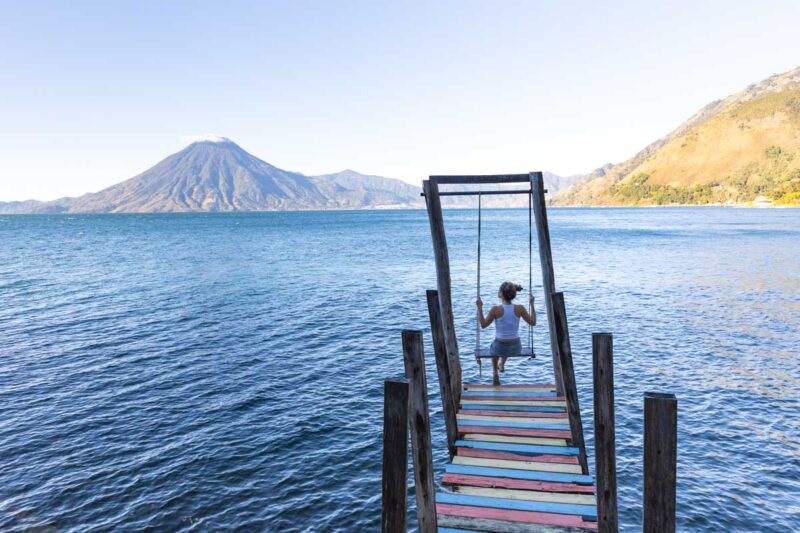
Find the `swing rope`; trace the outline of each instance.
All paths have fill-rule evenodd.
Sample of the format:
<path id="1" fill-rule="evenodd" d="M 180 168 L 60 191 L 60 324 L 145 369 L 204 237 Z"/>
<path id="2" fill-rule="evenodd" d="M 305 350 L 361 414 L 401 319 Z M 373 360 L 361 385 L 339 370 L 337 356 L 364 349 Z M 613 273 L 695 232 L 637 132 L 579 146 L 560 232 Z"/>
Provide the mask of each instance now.
<path id="1" fill-rule="evenodd" d="M 482 194 L 478 191 L 478 217 L 477 240 L 477 264 L 476 299 L 480 299 L 481 261 L 481 240 L 482 218 Z M 533 308 L 530 302 L 530 298 L 533 294 L 532 271 L 532 227 L 533 197 L 531 192 L 528 196 L 529 202 L 528 208 L 529 208 L 528 218 L 529 226 L 529 270 L 529 313 L 533 314 Z M 482 376 L 482 363 L 480 355 L 481 349 L 481 326 L 480 319 L 481 309 L 476 309 L 476 334 L 475 357 L 479 367 L 479 376 Z M 528 341 L 530 353 L 530 359 L 534 358 L 533 328 L 529 323 L 528 328 Z"/>

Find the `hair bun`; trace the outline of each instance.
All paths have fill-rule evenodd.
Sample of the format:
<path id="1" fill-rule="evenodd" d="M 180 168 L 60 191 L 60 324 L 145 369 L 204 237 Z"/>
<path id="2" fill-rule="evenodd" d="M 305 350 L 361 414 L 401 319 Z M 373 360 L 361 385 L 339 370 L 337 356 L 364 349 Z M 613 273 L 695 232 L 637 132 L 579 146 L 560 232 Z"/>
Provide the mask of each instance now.
<path id="1" fill-rule="evenodd" d="M 518 292 L 523 290 L 523 286 L 521 285 L 516 285 L 516 287 L 515 287 Z"/>

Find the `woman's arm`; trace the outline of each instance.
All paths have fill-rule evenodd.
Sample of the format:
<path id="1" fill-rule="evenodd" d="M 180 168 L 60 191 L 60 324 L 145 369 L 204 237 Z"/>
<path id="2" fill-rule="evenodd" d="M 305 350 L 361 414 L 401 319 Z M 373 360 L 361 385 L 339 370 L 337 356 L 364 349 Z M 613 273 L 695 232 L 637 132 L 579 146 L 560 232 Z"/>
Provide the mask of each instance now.
<path id="1" fill-rule="evenodd" d="M 494 321 L 496 312 L 496 307 L 493 307 L 485 317 L 484 317 L 482 305 L 483 305 L 482 300 L 478 297 L 476 304 L 478 311 L 478 317 L 482 328 L 487 328 Z"/>
<path id="2" fill-rule="evenodd" d="M 535 297 L 531 296 L 529 300 L 531 309 L 530 315 L 528 311 L 523 305 L 517 305 L 518 315 L 527 323 L 532 326 L 535 326 L 537 322 L 535 307 Z"/>

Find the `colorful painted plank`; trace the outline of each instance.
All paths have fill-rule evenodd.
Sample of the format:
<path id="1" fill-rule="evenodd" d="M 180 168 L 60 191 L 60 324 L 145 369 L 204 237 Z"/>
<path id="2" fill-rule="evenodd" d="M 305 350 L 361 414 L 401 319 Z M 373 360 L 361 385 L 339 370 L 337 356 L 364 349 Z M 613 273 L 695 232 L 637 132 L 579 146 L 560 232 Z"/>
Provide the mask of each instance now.
<path id="1" fill-rule="evenodd" d="M 535 437 L 547 437 L 563 439 L 571 439 L 571 432 L 567 429 L 562 429 L 533 427 L 505 426 L 498 424 L 482 424 L 478 425 L 465 422 L 458 423 L 458 433 L 478 433 L 504 435 L 524 436 Z"/>
<path id="2" fill-rule="evenodd" d="M 472 466 L 480 466 L 498 468 L 505 468 L 527 470 L 556 472 L 569 473 L 582 473 L 580 465 L 560 463 L 529 461 L 523 461 L 496 459 L 468 457 L 469 456 L 455 456 L 451 463 Z"/>
<path id="3" fill-rule="evenodd" d="M 437 532 L 440 533 L 474 533 L 477 531 L 476 530 L 454 529 L 455 528 L 443 527 L 437 527 Z"/>
<path id="4" fill-rule="evenodd" d="M 522 511 L 539 512 L 570 515 L 578 515 L 596 519 L 597 513 L 596 505 L 590 505 L 514 499 L 479 496 L 457 493 L 440 492 L 436 494 L 436 503 L 480 507 L 486 507 Z"/>
<path id="5" fill-rule="evenodd" d="M 549 412 L 530 412 L 510 410 L 496 410 L 474 409 L 460 409 L 457 414 L 486 416 L 507 417 L 512 418 L 517 417 L 528 418 L 532 417 L 539 418 L 568 419 L 567 413 L 563 411 Z"/>
<path id="6" fill-rule="evenodd" d="M 580 464 L 577 456 L 555 455 L 540 455 L 532 456 L 500 451 L 477 449 L 458 447 L 457 454 L 464 457 L 476 457 L 480 458 L 525 461 L 547 462 L 554 463 L 571 464 L 576 465 Z"/>
<path id="7" fill-rule="evenodd" d="M 473 390 L 463 392 L 462 397 L 467 396 L 473 396 L 494 398 L 499 397 L 514 397 L 537 396 L 549 398 L 558 398 L 563 399 L 563 397 L 558 397 L 556 392 L 551 392 L 543 390 L 523 391 L 519 390 L 515 391 L 471 391 Z"/>
<path id="8" fill-rule="evenodd" d="M 507 404 L 507 402 L 513 402 L 513 404 L 524 404 L 529 401 L 538 402 L 534 405 L 539 405 L 539 402 L 558 402 L 551 404 L 541 404 L 551 406 L 566 405 L 563 397 L 553 397 L 533 395 L 529 394 L 525 396 L 499 397 L 475 395 L 466 393 L 461 397 L 462 402 L 499 402 L 495 404 Z"/>
<path id="9" fill-rule="evenodd" d="M 492 442 L 537 445 L 559 447 L 563 447 L 567 445 L 566 439 L 549 438 L 539 437 L 524 437 L 488 434 L 482 433 L 463 433 L 463 440 L 473 441 Z"/>
<path id="10" fill-rule="evenodd" d="M 463 410 L 480 410 L 503 411 L 533 412 L 540 413 L 565 413 L 565 408 L 561 407 L 536 406 L 520 405 L 498 405 L 494 404 L 488 405 L 481 402 L 462 402 L 461 406 Z"/>
<path id="11" fill-rule="evenodd" d="M 578 448 L 571 447 L 539 446 L 490 442 L 486 442 L 466 440 L 459 440 L 454 444 L 459 447 L 510 452 L 527 455 L 564 455 L 577 456 L 579 452 Z"/>
<path id="12" fill-rule="evenodd" d="M 464 384 L 464 390 L 494 390 L 498 391 L 507 390 L 512 390 L 521 388 L 544 389 L 556 389 L 556 384 L 509 384 L 496 386 L 487 384 Z"/>
<path id="13" fill-rule="evenodd" d="M 482 496 L 486 497 L 555 502 L 560 503 L 567 503 L 596 506 L 596 496 L 593 494 L 581 494 L 537 491 L 505 489 L 455 485 L 451 488 L 456 492 L 476 496 Z"/>
<path id="14" fill-rule="evenodd" d="M 448 464 L 445 468 L 446 473 L 480 476 L 500 477 L 538 481 L 545 481 L 571 483 L 589 485 L 593 485 L 594 481 L 593 476 L 587 475 L 545 472 L 527 471 L 522 470 L 459 465 Z"/>
<path id="15" fill-rule="evenodd" d="M 456 417 L 459 423 L 474 423 L 483 421 L 490 422 L 499 426 L 516 427 L 523 427 L 523 425 L 536 425 L 544 429 L 569 429 L 568 421 L 564 419 L 529 417 L 513 417 L 489 416 L 462 414 L 457 414 Z"/>
<path id="16" fill-rule="evenodd" d="M 461 528 L 456 530 L 471 533 L 481 532 L 504 533 L 585 533 L 592 530 L 582 528 L 558 526 L 552 526 L 540 524 L 495 520 L 449 515 L 438 515 L 437 521 L 439 525 L 444 525 L 450 528 Z"/>
<path id="17" fill-rule="evenodd" d="M 591 529 L 597 529 L 596 522 L 585 521 L 581 515 L 570 515 L 501 509 L 482 507 L 463 506 L 443 503 L 437 503 L 436 509 L 438 514 L 442 515 L 457 516 L 528 523 L 567 527 L 575 527 Z"/>
<path id="18" fill-rule="evenodd" d="M 563 401 L 533 400 L 501 399 L 471 399 L 462 397 L 462 404 L 467 404 L 489 406 L 519 406 L 542 407 L 551 407 L 562 408 L 567 404 Z"/>
<path id="19" fill-rule="evenodd" d="M 537 491 L 594 494 L 596 488 L 592 485 L 581 485 L 572 483 L 552 482 L 483 476 L 445 473 L 442 479 L 442 483 L 448 485 L 462 485 L 493 488 L 501 488 L 532 491 Z"/>

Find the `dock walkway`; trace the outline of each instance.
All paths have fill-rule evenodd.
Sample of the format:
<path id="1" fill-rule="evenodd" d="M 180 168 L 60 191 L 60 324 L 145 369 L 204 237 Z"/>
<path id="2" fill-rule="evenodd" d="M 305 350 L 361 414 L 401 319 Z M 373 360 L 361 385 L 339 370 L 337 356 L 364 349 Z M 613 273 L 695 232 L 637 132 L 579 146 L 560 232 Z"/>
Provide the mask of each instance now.
<path id="1" fill-rule="evenodd" d="M 444 533 L 484 531 L 497 532 L 559 532 L 597 530 L 597 513 L 594 477 L 583 473 L 579 462 L 580 448 L 573 447 L 565 398 L 557 396 L 555 384 L 543 384 L 493 386 L 489 385 L 466 384 L 462 393 L 457 418 L 458 439 L 456 443 L 457 453 L 446 467 L 442 482 L 446 489 L 436 494 L 436 507 L 438 530 Z"/>

